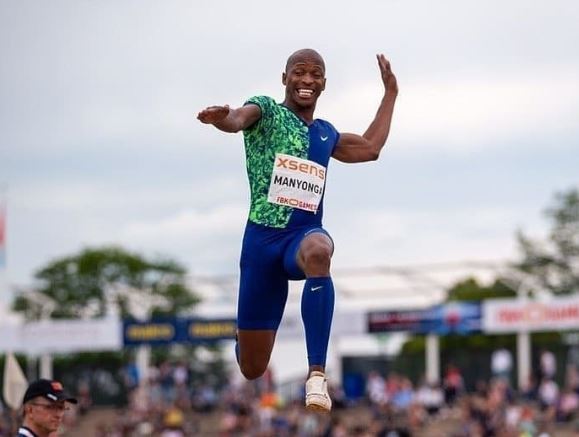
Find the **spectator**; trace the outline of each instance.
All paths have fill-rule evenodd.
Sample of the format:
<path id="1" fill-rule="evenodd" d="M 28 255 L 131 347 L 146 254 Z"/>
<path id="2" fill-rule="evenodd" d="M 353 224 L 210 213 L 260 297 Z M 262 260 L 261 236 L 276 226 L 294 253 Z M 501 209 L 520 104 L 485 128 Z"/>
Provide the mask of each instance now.
<path id="1" fill-rule="evenodd" d="M 540 407 L 545 416 L 549 420 L 554 420 L 556 416 L 556 408 L 559 397 L 559 388 L 556 382 L 551 379 L 545 377 L 542 381 L 539 387 L 538 391 L 539 401 Z"/>
<path id="2" fill-rule="evenodd" d="M 392 403 L 395 409 L 400 410 L 407 410 L 410 406 L 413 400 L 414 396 L 413 387 L 411 381 L 407 378 L 401 378 L 401 380 L 399 388 L 392 398 Z"/>
<path id="3" fill-rule="evenodd" d="M 571 387 L 567 387 L 562 394 L 559 400 L 557 407 L 557 420 L 565 422 L 570 421 L 579 411 L 579 396 Z"/>
<path id="4" fill-rule="evenodd" d="M 416 393 L 416 402 L 423 407 L 430 417 L 438 413 L 443 405 L 444 401 L 444 397 L 441 389 L 435 384 L 431 384 L 423 383 L 418 389 Z"/>
<path id="5" fill-rule="evenodd" d="M 184 418 L 183 413 L 180 409 L 176 407 L 171 407 L 165 414 L 163 421 L 163 428 L 161 432 L 160 437 L 185 437 L 184 427 Z"/>
<path id="6" fill-rule="evenodd" d="M 492 353 L 491 360 L 491 369 L 493 376 L 510 381 L 511 374 L 513 363 L 512 354 L 507 348 L 501 348 L 496 350 Z"/>
<path id="7" fill-rule="evenodd" d="M 540 357 L 540 365 L 541 379 L 544 378 L 553 379 L 556 374 L 556 359 L 554 354 L 550 351 L 546 350 L 542 350 Z"/>
<path id="8" fill-rule="evenodd" d="M 369 400 L 372 404 L 381 405 L 387 402 L 385 380 L 377 371 L 373 371 L 369 373 L 366 386 L 366 390 Z"/>
<path id="9" fill-rule="evenodd" d="M 68 404 L 77 404 L 77 400 L 66 394 L 61 383 L 57 381 L 44 379 L 40 379 L 31 383 L 26 390 L 23 400 L 23 419 L 22 424 L 18 430 L 18 437 L 49 437 L 54 436 L 62 423 L 65 411 L 69 408 Z"/>
<path id="10" fill-rule="evenodd" d="M 566 370 L 566 379 L 565 383 L 573 390 L 579 394 L 579 345 L 575 344 L 570 347 L 568 351 L 567 357 Z"/>
<path id="11" fill-rule="evenodd" d="M 463 379 L 459 369 L 455 365 L 450 364 L 447 369 L 444 379 L 444 387 L 445 401 L 448 406 L 453 406 L 457 398 L 461 393 L 464 387 Z"/>

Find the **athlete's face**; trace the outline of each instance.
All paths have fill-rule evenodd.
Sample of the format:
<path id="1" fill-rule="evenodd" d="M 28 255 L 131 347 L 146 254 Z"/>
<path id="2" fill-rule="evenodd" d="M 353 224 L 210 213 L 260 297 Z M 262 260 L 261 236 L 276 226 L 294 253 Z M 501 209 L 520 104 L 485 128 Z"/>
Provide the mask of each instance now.
<path id="1" fill-rule="evenodd" d="M 319 96 L 325 88 L 326 81 L 325 74 L 325 69 L 323 61 L 320 57 L 312 54 L 305 54 L 296 56 L 288 62 L 286 71 L 282 76 L 282 81 L 286 88 L 286 104 L 294 104 L 299 108 L 306 108 L 314 106 Z"/>

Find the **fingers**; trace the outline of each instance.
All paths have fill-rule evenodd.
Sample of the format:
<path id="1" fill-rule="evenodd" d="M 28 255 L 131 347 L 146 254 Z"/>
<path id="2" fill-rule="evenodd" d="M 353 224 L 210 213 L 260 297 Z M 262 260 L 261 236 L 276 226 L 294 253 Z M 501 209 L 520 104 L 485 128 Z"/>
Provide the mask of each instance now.
<path id="1" fill-rule="evenodd" d="M 391 72 L 391 68 L 389 60 L 382 54 L 378 54 L 376 55 L 379 65 L 380 69 L 382 73 L 386 73 Z"/>
<path id="2" fill-rule="evenodd" d="M 211 106 L 204 109 L 198 113 L 197 118 L 201 121 L 205 123 L 211 123 L 222 118 L 226 117 L 229 112 L 229 105 L 220 106 L 214 105 L 216 106 Z"/>
<path id="3" fill-rule="evenodd" d="M 390 63 L 388 59 L 382 54 L 376 54 L 381 74 L 382 80 L 388 92 L 398 93 L 398 87 L 396 77 L 392 71 Z"/>

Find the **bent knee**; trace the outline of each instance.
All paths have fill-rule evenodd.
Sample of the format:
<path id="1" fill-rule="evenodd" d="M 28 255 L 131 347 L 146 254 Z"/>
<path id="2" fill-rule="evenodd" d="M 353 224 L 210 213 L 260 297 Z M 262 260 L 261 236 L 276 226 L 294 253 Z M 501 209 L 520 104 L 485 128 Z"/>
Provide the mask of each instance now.
<path id="1" fill-rule="evenodd" d="M 316 246 L 318 247 L 312 248 L 304 253 L 305 260 L 310 262 L 317 263 L 329 263 L 331 259 L 332 252 L 330 247 L 324 246 Z"/>
<path id="2" fill-rule="evenodd" d="M 246 379 L 251 380 L 258 378 L 264 374 L 268 366 L 275 338 L 275 330 L 238 330 L 239 344 L 239 365 L 241 372 Z"/>
<path id="3" fill-rule="evenodd" d="M 303 252 L 303 259 L 306 269 L 317 268 L 329 269 L 331 261 L 332 251 L 330 247 L 323 245 L 319 245 L 317 246 L 309 248 Z"/>
<path id="4" fill-rule="evenodd" d="M 258 378 L 262 376 L 265 372 L 267 368 L 267 363 L 255 362 L 240 362 L 240 369 L 243 376 L 248 380 L 253 380 Z"/>

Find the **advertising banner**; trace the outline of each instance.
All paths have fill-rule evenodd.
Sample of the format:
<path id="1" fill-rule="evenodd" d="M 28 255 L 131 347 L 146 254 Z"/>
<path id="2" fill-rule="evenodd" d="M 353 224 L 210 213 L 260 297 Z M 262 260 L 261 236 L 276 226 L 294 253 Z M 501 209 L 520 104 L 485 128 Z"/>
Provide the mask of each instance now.
<path id="1" fill-rule="evenodd" d="M 230 339 L 235 339 L 237 327 L 236 320 L 232 319 L 213 320 L 195 319 L 189 319 L 185 321 L 186 327 L 186 341 L 193 342 L 209 342 Z"/>
<path id="2" fill-rule="evenodd" d="M 420 334 L 465 334 L 480 331 L 481 327 L 481 308 L 479 303 L 463 302 L 456 302 L 437 306 L 426 309 L 398 311 L 379 311 L 367 313 L 367 328 L 369 333 L 392 332 L 408 332 Z"/>
<path id="3" fill-rule="evenodd" d="M 46 320 L 6 326 L 2 327 L 2 335 L 0 335 L 0 351 L 6 350 L 18 353 L 27 353 L 35 355 L 46 353 L 63 353 L 101 351 L 114 351 L 122 349 L 121 322 L 116 318 L 109 318 L 82 320 L 77 319 L 71 320 Z"/>
<path id="4" fill-rule="evenodd" d="M 125 346 L 133 346 L 145 344 L 150 345 L 161 345 L 173 343 L 188 343 L 211 342 L 228 339 L 235 339 L 237 326 L 236 328 L 236 319 L 208 319 L 186 318 L 175 318 L 171 319 L 162 319 L 146 321 L 123 321 L 123 342 Z"/>
<path id="5" fill-rule="evenodd" d="M 483 313 L 482 328 L 484 332 L 493 333 L 502 333 L 524 331 L 532 332 L 545 331 L 579 330 L 579 294 L 571 296 L 553 298 L 546 301 L 541 301 L 510 299 L 490 299 L 483 302 Z"/>
<path id="6" fill-rule="evenodd" d="M 142 322 L 140 321 L 131 321 L 125 320 L 123 323 L 123 344 L 127 346 L 132 346 L 144 344 L 153 345 L 163 345 L 172 343 L 178 341 L 178 328 L 176 319 L 169 319 L 167 320 L 155 320 Z"/>

